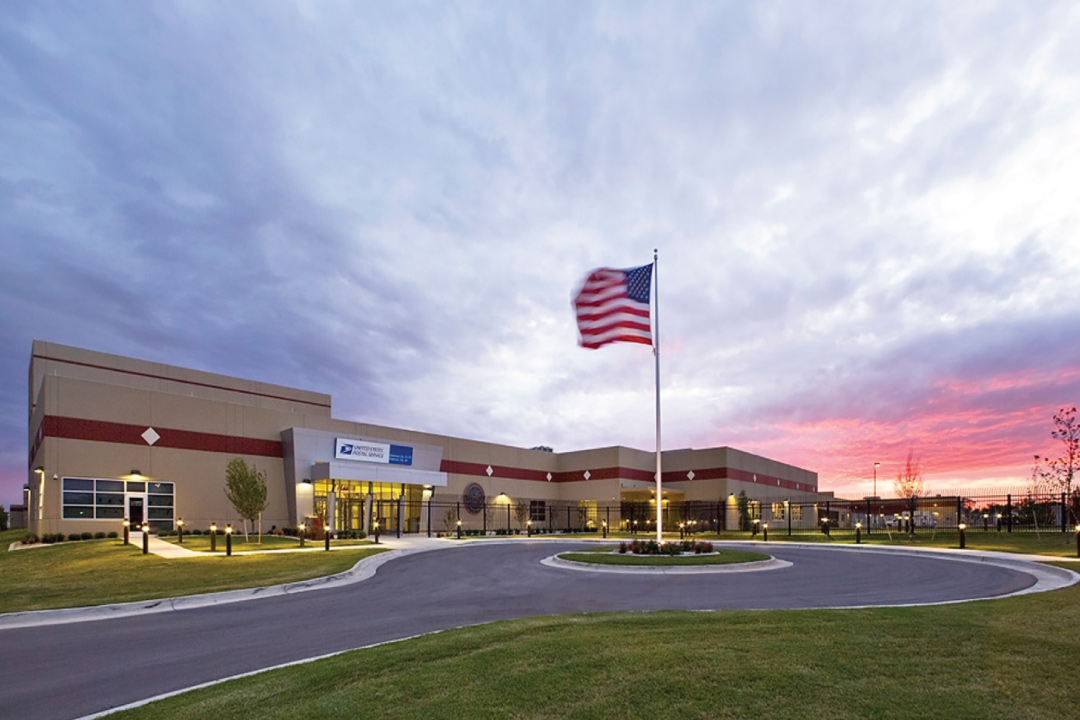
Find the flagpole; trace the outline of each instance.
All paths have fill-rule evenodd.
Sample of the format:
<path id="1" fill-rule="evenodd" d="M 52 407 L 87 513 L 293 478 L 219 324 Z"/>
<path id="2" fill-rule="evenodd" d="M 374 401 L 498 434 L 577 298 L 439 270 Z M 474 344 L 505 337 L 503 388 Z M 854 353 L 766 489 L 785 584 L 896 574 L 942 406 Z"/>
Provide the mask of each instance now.
<path id="1" fill-rule="evenodd" d="M 660 345 L 658 299 L 658 251 L 654 248 L 653 278 L 654 288 L 654 343 L 653 347 L 655 364 L 656 433 L 656 496 L 657 518 L 656 522 L 658 543 L 662 543 L 662 515 L 663 509 L 662 486 L 661 436 L 660 391 L 660 371 L 659 367 Z"/>

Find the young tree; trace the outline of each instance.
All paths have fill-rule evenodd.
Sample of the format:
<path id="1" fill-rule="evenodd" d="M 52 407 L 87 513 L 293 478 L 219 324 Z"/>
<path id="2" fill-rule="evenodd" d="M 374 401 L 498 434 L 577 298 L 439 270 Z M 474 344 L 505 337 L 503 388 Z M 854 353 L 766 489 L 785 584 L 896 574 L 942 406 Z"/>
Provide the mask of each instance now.
<path id="1" fill-rule="evenodd" d="M 514 514 L 518 524 L 519 528 L 524 528 L 529 515 L 529 502 L 522 500 L 515 503 L 514 510 Z"/>
<path id="2" fill-rule="evenodd" d="M 894 483 L 894 489 L 898 498 L 914 498 L 924 495 L 923 469 L 919 460 L 913 458 L 913 451 L 909 450 L 904 468 L 898 475 Z"/>
<path id="3" fill-rule="evenodd" d="M 253 528 L 256 521 L 267 506 L 268 502 L 265 474 L 257 469 L 253 463 L 250 467 L 242 458 L 236 457 L 226 465 L 226 483 L 225 494 L 239 516 L 250 523 Z M 248 538 L 248 525 L 244 525 L 245 540 Z"/>
<path id="4" fill-rule="evenodd" d="M 1040 491 L 1055 494 L 1064 493 L 1068 499 L 1069 511 L 1075 525 L 1079 520 L 1077 510 L 1078 499 L 1072 487 L 1074 477 L 1080 469 L 1080 424 L 1076 418 L 1077 407 L 1062 407 L 1053 417 L 1054 427 L 1050 437 L 1062 443 L 1061 454 L 1057 459 L 1034 455 L 1035 465 L 1032 476 Z"/>
<path id="5" fill-rule="evenodd" d="M 750 510 L 750 502 L 745 490 L 739 492 L 737 500 L 737 509 L 739 530 L 742 531 L 750 530 L 752 522 Z"/>

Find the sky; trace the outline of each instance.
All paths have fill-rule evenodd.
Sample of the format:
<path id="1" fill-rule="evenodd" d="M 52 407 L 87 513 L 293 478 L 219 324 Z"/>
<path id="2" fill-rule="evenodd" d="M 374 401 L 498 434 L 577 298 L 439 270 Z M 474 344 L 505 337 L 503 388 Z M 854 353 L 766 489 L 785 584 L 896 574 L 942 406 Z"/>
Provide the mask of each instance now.
<path id="1" fill-rule="evenodd" d="M 647 345 L 579 348 L 570 296 L 591 268 L 647 265 L 657 248 L 663 448 L 729 446 L 817 471 L 821 488 L 857 498 L 869 493 L 876 461 L 880 494 L 887 494 L 909 451 L 922 463 L 928 488 L 1027 484 L 1034 454 L 1053 454 L 1052 414 L 1080 401 L 1080 7 L 1075 2 L 492 2 L 70 2 L 6 0 L 0 11 L 0 503 L 19 502 L 27 477 L 27 368 L 33 338 L 333 394 L 334 417 L 519 446 L 655 448 L 654 362 Z"/>

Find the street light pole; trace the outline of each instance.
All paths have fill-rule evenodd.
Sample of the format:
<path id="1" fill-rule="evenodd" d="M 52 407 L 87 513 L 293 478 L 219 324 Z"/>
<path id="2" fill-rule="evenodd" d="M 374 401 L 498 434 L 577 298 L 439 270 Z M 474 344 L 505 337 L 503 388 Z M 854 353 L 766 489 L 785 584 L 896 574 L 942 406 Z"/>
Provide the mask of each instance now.
<path id="1" fill-rule="evenodd" d="M 881 462 L 875 462 L 874 465 L 874 493 L 875 500 L 878 496 L 877 489 L 877 472 Z"/>

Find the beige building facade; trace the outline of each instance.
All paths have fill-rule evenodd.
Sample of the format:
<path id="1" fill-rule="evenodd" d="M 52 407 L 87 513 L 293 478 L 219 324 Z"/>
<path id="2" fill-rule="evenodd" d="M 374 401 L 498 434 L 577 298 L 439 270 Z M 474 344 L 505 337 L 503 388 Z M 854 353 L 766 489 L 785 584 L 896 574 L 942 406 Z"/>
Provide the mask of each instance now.
<path id="1" fill-rule="evenodd" d="M 27 517 L 31 533 L 117 531 L 125 518 L 170 530 L 181 517 L 189 528 L 241 523 L 224 493 L 226 463 L 238 456 L 265 473 L 269 493 L 261 523 L 263 531 L 304 523 L 341 532 L 370 532 L 377 521 L 383 532 L 452 532 L 458 525 L 482 531 L 598 527 L 647 528 L 656 515 L 655 454 L 620 446 L 558 453 L 335 419 L 330 395 L 44 342 L 34 341 L 29 370 Z M 668 525 L 693 516 L 714 530 L 734 526 L 737 496 L 745 491 L 762 519 L 784 515 L 789 504 L 818 502 L 832 495 L 819 493 L 817 473 L 727 447 L 663 452 L 663 502 Z M 816 517 L 799 518 L 799 524 L 814 524 Z"/>

